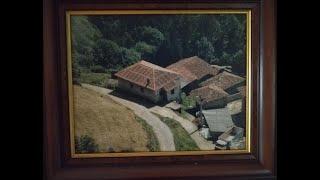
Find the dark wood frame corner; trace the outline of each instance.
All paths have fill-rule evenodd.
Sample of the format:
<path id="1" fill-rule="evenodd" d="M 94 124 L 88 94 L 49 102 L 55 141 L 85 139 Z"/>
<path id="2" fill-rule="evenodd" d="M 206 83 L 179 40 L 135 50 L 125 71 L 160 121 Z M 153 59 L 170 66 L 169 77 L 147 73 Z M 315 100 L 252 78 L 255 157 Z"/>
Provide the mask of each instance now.
<path id="1" fill-rule="evenodd" d="M 211 179 L 215 178 L 222 179 L 276 179 L 276 105 L 275 101 L 276 79 L 276 0 L 179 0 L 165 0 L 161 1 L 151 0 L 44 0 L 43 29 L 44 50 L 43 65 L 44 69 L 43 102 L 44 112 L 43 116 L 44 120 L 44 163 L 45 179 L 156 179 L 180 179 L 184 178 L 191 179 L 196 178 Z M 68 94 L 66 56 L 65 10 L 105 10 L 107 9 L 134 9 L 138 10 L 153 9 L 251 9 L 252 15 L 252 51 L 252 113 L 252 127 L 251 131 L 252 149 L 251 153 L 245 154 L 206 155 L 138 157 L 132 157 L 86 158 L 78 159 L 70 157 L 68 119 Z"/>

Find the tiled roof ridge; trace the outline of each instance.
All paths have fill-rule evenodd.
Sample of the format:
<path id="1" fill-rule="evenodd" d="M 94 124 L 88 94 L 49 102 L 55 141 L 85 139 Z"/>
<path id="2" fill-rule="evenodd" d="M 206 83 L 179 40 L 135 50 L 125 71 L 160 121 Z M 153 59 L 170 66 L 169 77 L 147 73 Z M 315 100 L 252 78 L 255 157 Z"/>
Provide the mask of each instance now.
<path id="1" fill-rule="evenodd" d="M 246 79 L 242 77 L 233 73 L 225 71 L 222 72 L 218 74 L 218 75 L 222 73 L 224 73 L 237 78 Z"/>
<path id="2" fill-rule="evenodd" d="M 140 64 L 148 68 L 151 68 L 152 70 L 152 68 L 141 63 L 141 62 L 145 60 L 140 60 L 139 62 L 132 65 L 126 68 L 127 70 L 133 73 L 141 75 L 145 77 L 150 78 L 145 75 L 141 73 L 130 70 L 133 68 L 131 67 L 134 67 Z M 154 79 L 154 73 L 152 78 Z"/>
<path id="3" fill-rule="evenodd" d="M 145 60 L 141 60 L 137 63 L 139 63 L 144 66 L 149 68 L 154 69 L 161 71 L 164 71 L 170 73 L 177 74 L 179 74 L 175 72 L 166 68 L 164 68 L 160 66 L 149 62 Z M 149 67 L 152 66 L 154 67 Z"/>
<path id="4" fill-rule="evenodd" d="M 151 78 L 141 73 L 136 72 L 131 70 L 132 69 L 127 70 L 133 73 L 138 74 L 147 78 L 148 79 L 149 79 Z M 154 75 L 153 77 L 152 75 L 151 79 L 155 79 Z"/>
<path id="5" fill-rule="evenodd" d="M 152 71 L 153 75 L 152 73 L 153 81 L 154 81 L 153 86 L 154 86 L 153 89 L 156 89 L 156 85 L 155 76 L 155 70 L 156 69 L 152 68 Z M 151 67 L 150 66 L 150 68 L 151 68 Z"/>
<path id="6" fill-rule="evenodd" d="M 219 72 L 216 72 L 217 70 L 211 67 L 209 63 L 197 56 L 191 56 L 193 57 L 189 57 L 182 59 L 181 59 L 165 68 L 175 71 L 179 74 L 185 79 L 189 82 L 191 82 L 197 79 L 199 80 L 200 79 L 207 75 L 215 75 Z"/>
<path id="7" fill-rule="evenodd" d="M 194 56 L 193 56 L 181 59 L 180 61 L 183 61 L 191 59 L 197 58 L 201 59 L 196 55 Z"/>
<path id="8" fill-rule="evenodd" d="M 170 87 L 167 85 L 169 85 L 176 81 L 176 78 L 179 77 L 179 74 L 170 70 L 161 67 L 157 65 L 151 63 L 144 60 L 141 60 L 136 63 L 116 73 L 116 76 L 122 78 L 126 80 L 140 85 L 141 86 L 145 86 L 150 89 L 152 90 L 156 90 L 164 87 L 166 88 Z M 144 79 L 146 79 L 142 81 L 134 79 L 129 76 L 138 76 Z M 163 81 L 160 84 L 156 81 L 159 81 L 159 80 Z M 148 86 L 148 81 L 150 81 L 150 83 Z M 142 68 L 144 69 L 140 70 L 138 70 Z"/>
<path id="9" fill-rule="evenodd" d="M 183 58 L 178 60 L 178 61 L 174 63 L 169 65 L 168 67 L 167 65 L 167 69 L 169 67 L 173 67 L 177 65 L 175 64 L 182 64 L 186 63 L 186 61 L 190 60 L 191 58 L 191 60 L 195 58 L 197 58 L 201 60 L 203 60 L 197 56 L 193 56 L 191 57 Z"/>
<path id="10" fill-rule="evenodd" d="M 136 74 L 139 74 L 145 77 L 148 77 L 143 74 L 138 72 L 136 72 L 131 70 L 131 68 L 137 66 L 139 64 L 143 65 L 143 66 L 151 69 L 153 73 L 152 74 L 152 79 L 156 79 L 155 76 L 155 70 L 162 71 L 163 71 L 177 75 L 178 75 L 177 73 L 161 67 L 157 65 L 151 63 L 144 60 L 140 60 L 140 61 L 126 68 L 131 72 L 132 72 Z M 161 68 L 163 69 L 157 69 L 149 66 L 144 63 L 145 62 L 151 64 L 155 66 L 157 66 Z"/>

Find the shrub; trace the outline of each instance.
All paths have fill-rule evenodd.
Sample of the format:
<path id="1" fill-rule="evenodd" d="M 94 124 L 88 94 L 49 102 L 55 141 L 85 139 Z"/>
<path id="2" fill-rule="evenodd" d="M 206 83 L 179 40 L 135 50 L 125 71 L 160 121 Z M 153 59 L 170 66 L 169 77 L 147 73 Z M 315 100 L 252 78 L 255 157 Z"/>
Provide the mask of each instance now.
<path id="1" fill-rule="evenodd" d="M 74 85 L 78 85 L 81 86 L 81 84 L 80 79 L 76 78 L 73 78 L 73 83 Z"/>
<path id="2" fill-rule="evenodd" d="M 131 147 L 125 147 L 119 152 L 134 152 L 134 149 Z"/>
<path id="3" fill-rule="evenodd" d="M 118 86 L 118 80 L 112 79 L 107 79 L 106 83 L 106 87 L 110 89 L 115 90 Z"/>
<path id="4" fill-rule="evenodd" d="M 95 73 L 89 72 L 91 73 L 81 73 L 80 82 L 102 87 L 105 87 L 106 83 L 106 79 L 110 78 L 110 74 L 102 73 Z"/>
<path id="5" fill-rule="evenodd" d="M 90 68 L 91 72 L 98 73 L 105 73 L 106 71 L 106 69 L 100 65 L 94 65 L 96 66 L 91 66 Z"/>
<path id="6" fill-rule="evenodd" d="M 191 96 L 185 96 L 187 95 L 183 92 L 180 97 L 181 99 L 182 110 L 192 109 L 192 108 L 196 106 L 196 98 Z"/>
<path id="7" fill-rule="evenodd" d="M 151 60 L 154 56 L 157 49 L 156 47 L 148 44 L 144 42 L 139 42 L 134 46 L 134 50 L 140 53 L 141 54 L 141 58 L 143 59 L 147 59 Z"/>
<path id="8" fill-rule="evenodd" d="M 81 72 L 80 67 L 77 63 L 73 62 L 72 69 L 72 76 L 73 84 L 80 85 L 80 80 Z"/>
<path id="9" fill-rule="evenodd" d="M 99 150 L 98 146 L 95 142 L 95 140 L 91 137 L 87 135 L 83 135 L 79 138 L 80 137 L 75 137 L 75 151 L 78 153 L 89 153 L 98 152 Z"/>
<path id="10" fill-rule="evenodd" d="M 113 153 L 114 152 L 115 152 L 114 148 L 110 146 L 110 147 L 107 148 L 107 152 Z"/>

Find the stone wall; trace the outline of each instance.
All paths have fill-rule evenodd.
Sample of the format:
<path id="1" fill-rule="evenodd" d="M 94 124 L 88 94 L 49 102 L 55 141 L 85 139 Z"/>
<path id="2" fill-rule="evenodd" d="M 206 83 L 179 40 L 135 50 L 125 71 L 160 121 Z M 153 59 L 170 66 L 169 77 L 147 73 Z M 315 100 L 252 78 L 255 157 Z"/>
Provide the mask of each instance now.
<path id="1" fill-rule="evenodd" d="M 160 90 L 159 90 L 155 92 L 147 88 L 143 87 L 122 79 L 118 79 L 118 85 L 119 89 L 129 92 L 133 94 L 141 96 L 148 99 L 153 102 L 156 103 L 162 100 L 161 96 L 160 95 Z M 174 89 L 174 93 L 172 95 L 171 91 L 166 92 L 167 100 L 170 101 L 177 100 L 180 96 L 181 91 L 180 86 L 176 86 Z"/>
<path id="2" fill-rule="evenodd" d="M 179 99 L 180 95 L 180 92 L 181 90 L 179 86 L 178 86 L 174 88 L 174 92 L 172 95 L 171 91 L 168 91 L 167 94 L 167 100 L 170 101 L 176 100 Z"/>

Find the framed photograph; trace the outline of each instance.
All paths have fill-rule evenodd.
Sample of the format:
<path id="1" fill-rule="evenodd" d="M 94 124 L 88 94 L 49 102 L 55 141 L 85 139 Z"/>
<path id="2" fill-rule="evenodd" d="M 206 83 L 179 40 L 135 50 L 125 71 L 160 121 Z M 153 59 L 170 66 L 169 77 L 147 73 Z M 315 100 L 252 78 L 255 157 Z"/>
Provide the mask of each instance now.
<path id="1" fill-rule="evenodd" d="M 275 1 L 230 1 L 226 2 L 214 1 L 178 1 L 162 2 L 116 1 L 112 2 L 96 1 L 60 1 L 46 0 L 44 19 L 44 124 L 45 162 L 46 178 L 51 179 L 79 178 L 84 179 L 189 178 L 265 178 L 272 179 L 276 177 L 275 156 L 275 38 Z"/>
<path id="2" fill-rule="evenodd" d="M 251 10 L 168 10 L 164 11 L 154 10 L 98 10 L 96 11 L 67 11 L 68 70 L 70 127 L 70 137 L 72 157 L 143 156 L 230 153 L 250 153 L 250 114 L 251 58 L 250 54 L 251 50 Z"/>

